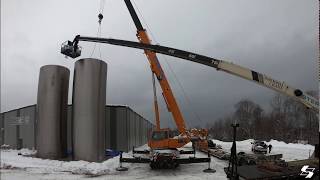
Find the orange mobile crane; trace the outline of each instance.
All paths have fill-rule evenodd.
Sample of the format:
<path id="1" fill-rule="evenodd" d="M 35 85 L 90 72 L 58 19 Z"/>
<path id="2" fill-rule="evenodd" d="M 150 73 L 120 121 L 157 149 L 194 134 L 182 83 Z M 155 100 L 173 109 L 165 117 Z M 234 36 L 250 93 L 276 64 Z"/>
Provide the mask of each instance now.
<path id="1" fill-rule="evenodd" d="M 180 164 L 210 162 L 210 158 L 197 158 L 193 157 L 185 158 L 180 158 L 180 154 L 188 154 L 195 153 L 195 150 L 191 151 L 180 151 L 177 149 L 192 141 L 198 149 L 208 149 L 207 130 L 203 129 L 201 130 L 193 129 L 187 131 L 184 120 L 165 75 L 155 53 L 159 53 L 187 60 L 209 66 L 214 68 L 254 82 L 261 85 L 287 95 L 302 103 L 308 108 L 315 110 L 318 114 L 319 104 L 318 100 L 310 96 L 299 89 L 292 88 L 284 82 L 279 81 L 265 75 L 241 66 L 225 61 L 185 51 L 169 47 L 157 45 L 152 45 L 148 36 L 132 6 L 130 0 L 125 0 L 126 5 L 137 28 L 137 36 L 140 42 L 135 42 L 123 40 L 107 38 L 88 37 L 77 35 L 73 41 L 68 41 L 62 44 L 61 53 L 70 57 L 75 58 L 81 56 L 81 47 L 78 45 L 79 41 L 83 41 L 103 43 L 140 49 L 143 49 L 149 61 L 151 69 L 158 80 L 162 89 L 164 98 L 169 110 L 172 114 L 180 134 L 174 137 L 169 129 L 161 129 L 156 101 L 155 98 L 156 125 L 156 129 L 152 132 L 148 142 L 151 151 L 137 151 L 133 150 L 133 153 L 140 153 L 149 154 L 149 158 L 120 158 L 120 162 L 146 163 L 150 163 L 151 168 L 160 168 L 165 167 L 172 168 L 176 167 Z"/>
<path id="2" fill-rule="evenodd" d="M 187 130 L 183 116 L 177 103 L 172 91 L 169 83 L 159 61 L 155 52 L 145 49 L 144 51 L 147 58 L 150 64 L 151 71 L 156 77 L 161 87 L 164 99 L 167 105 L 167 109 L 172 115 L 176 125 L 180 134 L 180 138 L 173 138 L 169 136 L 172 134 L 171 130 L 167 128 L 163 129 L 160 128 L 160 123 L 158 107 L 156 98 L 156 94 L 154 98 L 156 100 L 154 101 L 156 120 L 156 130 L 152 131 L 151 139 L 157 139 L 156 141 L 154 140 L 149 141 L 148 144 L 151 149 L 173 149 L 181 147 L 188 143 L 192 140 L 198 148 L 207 148 L 207 134 L 208 134 L 206 129 L 197 129 Z M 136 27 L 137 31 L 136 35 L 140 43 L 147 44 L 151 44 L 151 40 L 150 40 L 146 31 L 143 27 L 132 5 L 130 0 L 124 0 L 131 16 Z"/>
<path id="3" fill-rule="evenodd" d="M 145 49 L 144 51 L 147 58 L 149 62 L 152 73 L 154 96 L 154 108 L 156 120 L 156 129 L 152 131 L 150 140 L 148 141 L 148 145 L 150 148 L 151 161 L 150 166 L 153 168 L 158 168 L 164 166 L 175 167 L 180 164 L 176 161 L 173 160 L 180 156 L 177 154 L 189 153 L 178 151 L 177 149 L 192 141 L 194 148 L 201 148 L 208 149 L 208 144 L 207 140 L 208 132 L 206 129 L 195 129 L 187 130 L 183 116 L 177 103 L 168 81 L 159 61 L 155 52 Z M 179 137 L 173 137 L 172 131 L 168 128 L 160 128 L 160 120 L 158 107 L 156 93 L 156 89 L 154 80 L 154 76 L 156 76 L 162 90 L 163 97 L 167 105 L 167 109 L 172 115 L 179 132 Z M 136 35 L 140 43 L 151 44 L 151 41 L 146 31 L 143 27 L 134 9 L 130 0 L 124 0 L 128 10 L 136 27 L 137 31 Z M 204 161 L 206 162 L 211 159 L 205 158 L 203 159 L 195 159 L 191 161 L 186 161 L 191 163 Z M 165 161 L 167 163 L 161 163 Z M 195 150 L 192 151 L 195 153 Z"/>
<path id="4" fill-rule="evenodd" d="M 123 162 L 146 163 L 144 162 L 150 163 L 151 168 L 172 168 L 176 167 L 180 164 L 210 162 L 210 157 L 202 158 L 196 158 L 195 156 L 187 158 L 180 158 L 181 154 L 195 154 L 195 148 L 208 148 L 207 136 L 209 132 L 205 129 L 195 129 L 187 130 L 184 119 L 179 107 L 174 96 L 168 81 L 155 52 L 147 49 L 144 50 L 144 51 L 149 62 L 153 77 L 154 99 L 154 106 L 156 121 L 156 129 L 152 131 L 148 143 L 150 150 L 144 151 L 137 151 L 133 149 L 134 153 L 150 154 L 150 158 L 145 159 L 139 158 L 129 159 L 131 158 L 120 158 Z M 162 89 L 163 97 L 167 105 L 167 109 L 172 115 L 179 132 L 179 136 L 174 137 L 172 131 L 168 128 L 160 128 L 160 121 L 154 81 L 154 77 L 155 75 Z M 131 0 L 124 0 L 135 25 L 137 29 L 137 33 L 136 35 L 139 41 L 144 44 L 152 44 L 136 13 L 130 1 Z M 67 41 L 69 42 L 63 46 L 61 52 L 66 55 L 74 58 L 76 54 L 80 55 L 81 51 L 81 48 L 77 46 L 79 40 L 85 40 L 78 36 L 77 36 L 74 42 Z M 192 141 L 194 149 L 191 151 L 180 150 L 176 149 L 185 145 Z M 93 40 L 92 42 L 103 42 L 99 40 Z"/>

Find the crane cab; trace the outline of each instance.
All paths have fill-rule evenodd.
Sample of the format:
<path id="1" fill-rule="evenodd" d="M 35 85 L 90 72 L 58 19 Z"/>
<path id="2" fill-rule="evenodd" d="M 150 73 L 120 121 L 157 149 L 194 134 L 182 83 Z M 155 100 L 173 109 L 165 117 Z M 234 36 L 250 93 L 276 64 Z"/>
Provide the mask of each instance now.
<path id="1" fill-rule="evenodd" d="M 165 139 L 172 138 L 173 136 L 173 132 L 168 128 L 164 129 L 156 130 L 152 131 L 151 138 L 151 140 L 156 141 L 164 140 Z"/>
<path id="2" fill-rule="evenodd" d="M 181 147 L 184 145 L 189 141 L 187 137 L 183 137 L 175 136 L 176 135 L 173 131 L 168 128 L 165 129 L 155 130 L 154 129 L 151 133 L 151 137 L 149 138 L 148 145 L 151 149 L 173 149 Z"/>

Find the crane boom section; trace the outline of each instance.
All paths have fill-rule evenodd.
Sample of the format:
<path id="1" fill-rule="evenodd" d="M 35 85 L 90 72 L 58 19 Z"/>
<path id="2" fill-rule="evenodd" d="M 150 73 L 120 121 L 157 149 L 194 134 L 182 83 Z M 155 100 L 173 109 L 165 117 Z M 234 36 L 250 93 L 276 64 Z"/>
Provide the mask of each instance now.
<path id="1" fill-rule="evenodd" d="M 319 113 L 319 101 L 315 98 L 305 93 L 298 89 L 291 87 L 284 82 L 279 81 L 272 78 L 268 76 L 249 69 L 226 61 L 197 54 L 169 47 L 164 46 L 147 44 L 136 42 L 124 40 L 114 39 L 108 38 L 86 37 L 78 35 L 74 40 L 74 48 L 77 48 L 78 41 L 82 41 L 97 42 L 115 45 L 146 50 L 152 51 L 156 53 L 159 53 L 191 61 L 212 67 L 245 79 L 252 81 L 269 88 L 286 95 L 292 97 L 317 113 Z"/>
<path id="2" fill-rule="evenodd" d="M 174 95 L 172 91 L 169 83 L 167 79 L 159 61 L 155 52 L 145 49 L 144 50 L 144 51 L 151 66 L 152 73 L 153 72 L 154 72 L 158 80 L 162 90 L 163 94 L 163 96 L 167 105 L 168 111 L 172 113 L 173 118 L 179 131 L 181 134 L 185 134 L 186 131 L 185 122 L 183 118 L 182 114 L 176 101 Z M 132 5 L 130 0 L 124 0 L 128 10 L 136 27 L 137 31 L 136 35 L 138 39 L 141 43 L 147 44 L 151 44 L 151 41 L 146 31 L 143 27 L 140 21 L 138 16 L 135 11 Z M 159 117 L 157 120 L 156 118 L 157 124 L 157 129 L 160 129 L 160 122 Z"/>
<path id="3" fill-rule="evenodd" d="M 173 118 L 180 133 L 185 134 L 186 130 L 186 128 L 184 120 L 182 114 L 176 101 L 168 81 L 162 68 L 157 57 L 155 52 L 148 50 L 145 49 L 144 51 L 150 63 L 152 71 L 154 72 L 158 80 L 161 87 L 163 94 L 164 99 L 165 97 L 165 101 L 167 104 L 168 109 L 172 114 Z M 139 38 L 140 42 L 146 44 L 150 44 L 150 41 L 145 31 L 143 29 L 142 31 L 138 31 L 137 37 Z"/>
<path id="4" fill-rule="evenodd" d="M 291 87 L 283 81 L 279 81 L 272 78 L 266 75 L 235 64 L 220 60 L 217 69 L 221 70 L 234 75 L 257 83 L 271 89 L 286 95 L 292 97 L 303 104 L 308 108 L 310 108 L 318 112 L 319 110 L 319 101 L 315 98 L 307 94 L 302 92 L 301 90 Z"/>

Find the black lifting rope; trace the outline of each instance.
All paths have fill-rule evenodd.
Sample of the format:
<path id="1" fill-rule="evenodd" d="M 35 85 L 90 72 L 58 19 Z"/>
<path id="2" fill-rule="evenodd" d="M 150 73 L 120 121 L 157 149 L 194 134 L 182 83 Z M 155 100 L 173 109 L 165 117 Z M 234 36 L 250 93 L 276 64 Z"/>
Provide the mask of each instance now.
<path id="1" fill-rule="evenodd" d="M 105 0 L 100 0 L 100 4 L 98 18 L 99 19 L 98 22 L 99 26 L 98 24 L 97 36 L 96 34 L 97 37 L 101 37 L 101 25 L 103 18 L 103 12 L 104 8 Z M 92 57 L 95 51 L 97 44 L 98 43 L 95 43 L 92 51 L 90 57 Z M 100 44 L 98 45 L 100 58 L 101 58 L 101 48 Z"/>
<path id="2" fill-rule="evenodd" d="M 98 20 L 99 24 L 100 26 L 103 18 L 103 13 L 105 2 L 105 0 L 100 0 L 99 15 L 98 14 L 99 22 Z"/>

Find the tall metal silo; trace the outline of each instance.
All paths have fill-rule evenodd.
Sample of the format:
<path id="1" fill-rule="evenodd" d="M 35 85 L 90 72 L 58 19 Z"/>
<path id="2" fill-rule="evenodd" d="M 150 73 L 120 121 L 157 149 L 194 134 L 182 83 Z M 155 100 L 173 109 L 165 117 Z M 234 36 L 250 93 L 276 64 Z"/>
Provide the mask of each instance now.
<path id="1" fill-rule="evenodd" d="M 107 68 L 107 64 L 101 60 L 89 58 L 79 60 L 75 63 L 73 89 L 73 123 L 72 127 L 73 141 L 73 155 L 75 160 L 81 160 L 98 162 L 104 160 L 105 150 L 106 132 L 105 121 L 106 88 Z"/>
<path id="2" fill-rule="evenodd" d="M 38 86 L 37 104 L 36 113 L 36 143 L 37 157 L 49 159 L 58 159 L 66 157 L 67 139 L 67 114 L 68 92 L 69 81 L 70 71 L 66 67 L 55 65 L 47 65 L 40 68 L 40 72 Z"/>

